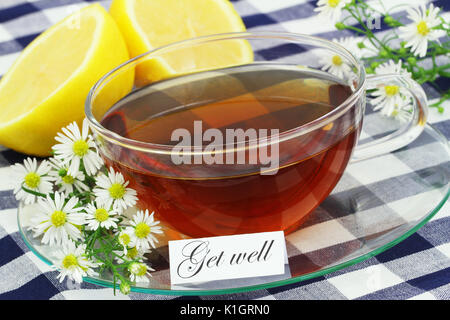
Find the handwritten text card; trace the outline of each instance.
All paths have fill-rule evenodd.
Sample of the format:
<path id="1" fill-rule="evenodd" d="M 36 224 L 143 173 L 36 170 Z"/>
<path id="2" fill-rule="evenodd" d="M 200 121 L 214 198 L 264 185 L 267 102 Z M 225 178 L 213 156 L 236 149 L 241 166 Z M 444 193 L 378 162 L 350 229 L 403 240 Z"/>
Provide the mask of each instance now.
<path id="1" fill-rule="evenodd" d="M 284 234 L 281 230 L 276 232 L 268 232 L 215 237 L 169 241 L 170 275 L 172 284 L 182 284 L 196 282 L 264 276 L 283 274 L 286 257 L 286 247 Z"/>

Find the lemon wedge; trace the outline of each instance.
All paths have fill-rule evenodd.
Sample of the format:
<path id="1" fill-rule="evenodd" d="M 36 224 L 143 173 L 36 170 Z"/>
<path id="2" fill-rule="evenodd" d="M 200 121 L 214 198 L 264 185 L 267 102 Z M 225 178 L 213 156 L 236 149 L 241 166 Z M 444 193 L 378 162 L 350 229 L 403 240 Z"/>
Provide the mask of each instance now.
<path id="1" fill-rule="evenodd" d="M 20 152 L 41 156 L 49 155 L 53 144 L 55 144 L 54 136 L 64 126 L 73 121 L 81 122 L 84 117 L 84 103 L 90 89 L 100 77 L 129 58 L 126 44 L 115 22 L 101 5 L 95 4 L 84 8 L 51 27 L 36 38 L 30 45 L 26 47 L 17 60 L 0 81 L 0 144 Z M 121 77 L 119 82 L 109 94 L 103 94 L 103 99 L 114 101 L 130 91 L 133 84 L 134 73 Z"/>
<path id="2" fill-rule="evenodd" d="M 234 32 L 241 32 L 246 30 L 242 19 L 228 0 L 113 0 L 109 11 L 117 23 L 124 36 L 131 56 L 134 57 L 151 50 L 168 44 L 196 37 L 207 35 Z M 136 85 L 141 85 L 175 75 L 204 70 L 209 70 L 248 63 L 253 60 L 253 52 L 248 42 L 241 39 L 234 39 L 218 42 L 214 42 L 163 53 L 138 65 L 136 69 Z"/>

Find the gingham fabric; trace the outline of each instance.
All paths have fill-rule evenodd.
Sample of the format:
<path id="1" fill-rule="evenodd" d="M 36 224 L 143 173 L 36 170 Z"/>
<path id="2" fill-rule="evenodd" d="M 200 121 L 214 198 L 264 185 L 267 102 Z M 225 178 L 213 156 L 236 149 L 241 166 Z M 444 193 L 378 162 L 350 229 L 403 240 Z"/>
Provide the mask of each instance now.
<path id="1" fill-rule="evenodd" d="M 112 289 L 85 283 L 78 285 L 66 281 L 60 284 L 56 278 L 57 272 L 53 271 L 27 248 L 18 231 L 17 218 L 17 204 L 12 191 L 13 178 L 9 165 L 23 161 L 25 156 L 0 146 L 0 299 L 203 299 L 207 300 L 218 299 L 290 299 L 433 299 L 446 300 L 450 298 L 450 207 L 448 203 L 423 227 L 404 241 L 376 256 L 347 268 L 313 279 L 280 287 L 226 295 L 181 297 L 135 293 L 125 296 L 119 293 L 114 297 Z M 67 0 L 0 0 L 0 75 L 5 73 L 23 48 L 41 32 L 60 19 L 92 1 Z M 319 23 L 313 11 L 316 1 L 294 0 L 241 0 L 232 2 L 249 30 L 270 30 L 296 32 L 316 35 L 330 39 L 352 34 L 345 31 L 336 31 L 332 25 Z M 381 161 L 391 161 L 390 169 L 362 177 L 359 181 L 345 181 L 344 186 L 352 191 L 370 188 L 377 196 L 380 203 L 372 203 L 371 207 L 378 207 L 387 202 L 392 203 L 410 196 L 408 186 L 397 190 L 386 190 L 389 180 L 403 178 L 405 182 L 414 181 L 414 177 L 433 164 L 420 162 L 420 152 L 415 159 L 406 159 L 398 155 L 388 155 L 370 160 L 375 169 Z M 439 114 L 433 109 L 428 120 L 450 140 L 450 102 L 446 101 L 444 114 Z M 345 219 L 337 213 L 333 220 L 326 214 L 327 206 L 325 202 L 323 213 L 317 215 L 311 226 L 319 226 L 316 232 L 325 226 L 345 228 Z M 358 230 L 347 230 L 341 241 L 358 241 Z M 413 143 L 425 153 L 429 137 L 423 135 Z M 444 19 L 450 19 L 448 0 L 434 1 L 437 6 L 444 6 Z M 290 256 L 296 256 L 296 250 L 304 252 L 307 248 L 290 246 L 288 238 L 288 252 Z M 380 135 L 380 128 L 369 128 L 364 138 Z M 436 92 L 429 88 L 425 88 L 432 103 L 437 97 Z M 393 15 L 397 18 L 404 19 L 405 13 L 400 6 Z M 375 274 L 378 280 L 376 285 L 368 285 Z M 387 27 L 381 23 L 381 28 L 374 31 L 383 33 Z M 109 8 L 109 1 L 99 1 L 105 8 Z M 449 163 L 439 163 L 445 170 L 449 170 Z M 413 172 L 411 167 L 420 168 L 421 172 Z M 421 3 L 424 1 L 409 1 L 409 3 Z M 393 211 L 396 205 L 391 205 Z"/>

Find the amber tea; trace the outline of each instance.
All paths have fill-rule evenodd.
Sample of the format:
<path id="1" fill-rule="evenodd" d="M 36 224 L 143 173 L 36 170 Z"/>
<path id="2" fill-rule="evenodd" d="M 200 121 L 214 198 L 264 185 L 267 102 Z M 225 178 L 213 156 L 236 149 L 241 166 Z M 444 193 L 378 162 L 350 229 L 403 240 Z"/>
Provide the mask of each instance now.
<path id="1" fill-rule="evenodd" d="M 180 145 L 180 139 L 174 139 L 174 133 L 181 129 L 190 136 L 197 147 L 217 147 L 209 154 L 211 162 L 197 161 L 203 152 L 183 154 L 188 161 L 175 165 L 162 161 L 157 153 L 118 149 L 111 159 L 105 156 L 107 164 L 122 172 L 132 188 L 137 190 L 141 206 L 154 210 L 158 218 L 175 229 L 189 236 L 198 237 L 281 230 L 292 231 L 324 200 L 335 186 L 343 173 L 359 134 L 360 123 L 351 123 L 360 117 L 352 116 L 353 109 L 334 118 L 333 122 L 321 127 L 319 122 L 353 93 L 350 87 L 328 74 L 295 66 L 270 64 L 255 64 L 186 75 L 158 82 L 136 90 L 116 103 L 103 118 L 102 126 L 122 136 L 145 143 L 161 146 L 161 152 L 169 152 L 172 148 Z M 240 138 L 235 135 L 233 142 L 217 139 L 221 134 L 224 138 L 232 130 L 243 132 L 267 132 L 268 136 L 278 131 L 277 140 L 270 140 L 268 157 L 276 160 L 276 168 L 248 162 L 228 161 L 226 156 L 244 150 L 245 159 L 249 160 L 252 136 L 246 135 Z M 299 128 L 310 128 L 294 139 L 282 140 L 285 135 L 295 135 Z M 215 140 L 205 135 L 211 128 L 215 134 Z M 226 143 L 228 148 L 218 148 Z"/>

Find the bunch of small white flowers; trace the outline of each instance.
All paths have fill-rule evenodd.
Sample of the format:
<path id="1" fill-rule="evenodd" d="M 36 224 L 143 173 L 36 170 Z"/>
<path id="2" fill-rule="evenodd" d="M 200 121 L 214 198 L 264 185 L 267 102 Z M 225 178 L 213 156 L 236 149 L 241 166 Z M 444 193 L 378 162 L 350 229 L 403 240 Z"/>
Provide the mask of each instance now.
<path id="1" fill-rule="evenodd" d="M 320 16 L 333 23 L 338 30 L 346 30 L 346 36 L 333 41 L 343 46 L 365 64 L 367 73 L 382 74 L 392 73 L 407 75 L 420 84 L 427 83 L 442 95 L 439 101 L 429 106 L 437 108 L 439 112 L 443 112 L 442 103 L 450 98 L 450 89 L 436 79 L 450 77 L 450 65 L 449 61 L 450 51 L 450 25 L 449 21 L 440 16 L 442 9 L 436 7 L 432 4 L 413 7 L 408 4 L 387 8 L 390 3 L 386 1 L 380 1 L 375 4 L 360 0 L 319 0 L 315 9 Z M 388 83 L 372 92 L 375 97 L 371 102 L 375 110 L 380 112 L 384 115 L 404 120 L 405 113 L 411 111 L 411 100 L 406 91 L 393 83 Z M 354 71 L 343 57 L 335 53 L 328 52 L 321 55 L 319 61 L 321 69 L 343 80 L 349 79 Z M 403 9 L 406 11 L 405 18 L 393 18 L 393 10 Z M 352 32 L 355 36 L 349 36 L 348 32 Z M 377 32 L 376 28 L 384 30 Z"/>
<path id="2" fill-rule="evenodd" d="M 138 200 L 136 191 L 128 186 L 129 182 L 125 180 L 122 174 L 111 167 L 107 170 L 99 154 L 85 118 L 81 128 L 74 122 L 63 128 L 54 139 L 59 143 L 53 146 L 53 157 L 39 162 L 35 159 L 27 158 L 23 164 L 13 164 L 13 170 L 17 173 L 18 183 L 14 191 L 16 198 L 26 205 L 37 204 L 37 208 L 32 216 L 30 228 L 42 244 L 50 246 L 54 251 L 56 259 L 53 268 L 59 271 L 58 279 L 62 282 L 66 277 L 80 284 L 85 276 L 95 276 L 106 271 L 113 275 L 114 284 L 120 284 L 120 290 L 126 294 L 130 291 L 131 284 L 137 282 L 148 282 L 150 273 L 153 269 L 144 262 L 144 255 L 154 249 L 158 241 L 155 235 L 163 233 L 158 222 L 154 218 L 154 213 L 147 210 L 138 210 L 136 214 L 130 218 L 125 217 L 125 211 L 135 206 Z"/>

